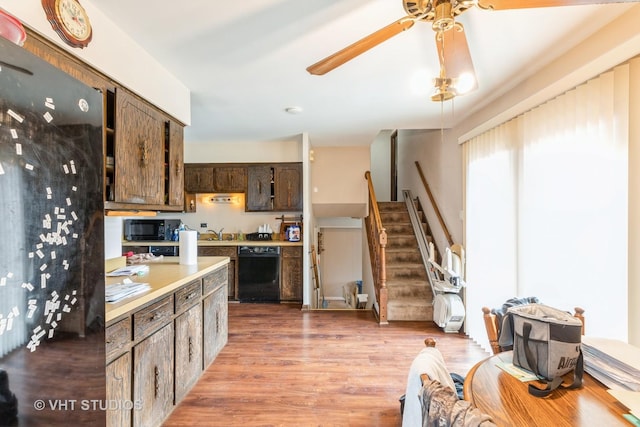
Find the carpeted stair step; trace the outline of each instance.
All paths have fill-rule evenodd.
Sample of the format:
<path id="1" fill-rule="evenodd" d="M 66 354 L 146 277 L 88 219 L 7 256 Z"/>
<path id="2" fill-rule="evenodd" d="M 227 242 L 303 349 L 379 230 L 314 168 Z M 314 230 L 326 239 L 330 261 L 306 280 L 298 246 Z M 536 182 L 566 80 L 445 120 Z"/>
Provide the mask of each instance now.
<path id="1" fill-rule="evenodd" d="M 433 307 L 431 303 L 425 301 L 412 298 L 398 298 L 400 299 L 389 300 L 387 307 L 387 317 L 389 321 L 433 321 Z"/>
<path id="2" fill-rule="evenodd" d="M 394 249 L 386 249 L 386 257 L 387 265 L 391 265 L 397 263 L 422 263 L 422 258 L 419 251 L 414 249 L 408 250 L 405 248 L 398 248 Z"/>
<path id="3" fill-rule="evenodd" d="M 383 226 L 386 230 L 387 235 L 414 235 L 413 229 L 410 223 L 383 223 Z"/>
<path id="4" fill-rule="evenodd" d="M 402 298 L 413 298 L 423 300 L 431 303 L 434 298 L 429 285 L 426 281 L 407 279 L 394 279 L 396 278 L 387 280 L 388 300 Z"/>
<path id="5" fill-rule="evenodd" d="M 380 212 L 380 217 L 384 228 L 385 224 L 400 223 L 410 224 L 411 220 L 409 214 L 406 210 L 404 211 L 398 211 Z"/>
<path id="6" fill-rule="evenodd" d="M 411 263 L 395 263 L 391 264 L 387 262 L 386 270 L 386 274 L 387 280 L 394 279 L 402 279 L 421 280 L 426 281 L 428 280 L 425 269 L 423 264 Z"/>
<path id="7" fill-rule="evenodd" d="M 411 235 L 397 235 L 387 234 L 387 242 L 386 249 L 395 249 L 406 248 L 414 250 L 418 250 L 418 245 L 415 236 Z"/>
<path id="8" fill-rule="evenodd" d="M 402 211 L 406 212 L 407 211 L 406 206 L 404 202 L 378 202 L 378 208 L 379 212 Z"/>

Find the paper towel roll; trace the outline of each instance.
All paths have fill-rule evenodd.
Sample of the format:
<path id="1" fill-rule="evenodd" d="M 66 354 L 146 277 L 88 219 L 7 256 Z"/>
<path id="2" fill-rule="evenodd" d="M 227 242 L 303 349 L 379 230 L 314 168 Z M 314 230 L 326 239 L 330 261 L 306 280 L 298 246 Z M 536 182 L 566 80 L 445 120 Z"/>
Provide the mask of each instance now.
<path id="1" fill-rule="evenodd" d="M 179 231 L 179 263 L 185 265 L 192 265 L 197 264 L 197 254 L 198 250 L 197 243 L 197 232 L 194 230 Z"/>

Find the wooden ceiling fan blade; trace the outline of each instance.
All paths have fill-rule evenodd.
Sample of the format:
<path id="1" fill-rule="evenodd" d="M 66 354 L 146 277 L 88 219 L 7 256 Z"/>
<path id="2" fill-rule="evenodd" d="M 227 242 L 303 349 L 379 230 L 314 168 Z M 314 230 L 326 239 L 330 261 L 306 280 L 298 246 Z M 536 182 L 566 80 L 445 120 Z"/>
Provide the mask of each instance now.
<path id="1" fill-rule="evenodd" d="M 310 73 L 316 75 L 323 75 L 376 46 L 398 34 L 412 27 L 415 22 L 414 17 L 406 16 L 352 44 L 345 48 L 310 66 L 306 70 Z"/>
<path id="2" fill-rule="evenodd" d="M 447 78 L 458 80 L 460 84 L 459 90 L 464 93 L 467 93 L 478 88 L 477 80 L 466 36 L 462 24 L 456 23 L 453 28 L 446 31 L 436 33 L 436 42 L 441 68 L 445 73 Z"/>
<path id="3" fill-rule="evenodd" d="M 637 0 L 478 0 L 478 6 L 483 9 L 504 10 L 512 9 L 531 8 L 580 5 L 600 4 L 621 3 L 631 3 L 639 1 Z"/>

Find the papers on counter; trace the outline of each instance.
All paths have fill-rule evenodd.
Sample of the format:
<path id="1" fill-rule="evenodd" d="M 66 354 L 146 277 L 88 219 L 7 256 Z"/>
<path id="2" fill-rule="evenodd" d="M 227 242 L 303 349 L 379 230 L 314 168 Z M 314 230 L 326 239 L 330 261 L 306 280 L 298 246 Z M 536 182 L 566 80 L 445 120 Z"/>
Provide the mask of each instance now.
<path id="1" fill-rule="evenodd" d="M 122 276 L 141 275 L 149 271 L 149 265 L 130 265 L 125 267 L 119 268 L 106 274 L 107 276 L 111 277 Z"/>
<path id="2" fill-rule="evenodd" d="M 582 336 L 582 348 L 584 360 L 584 370 L 606 386 L 610 388 L 609 393 L 630 410 L 630 414 L 622 415 L 633 425 L 640 425 L 637 417 L 640 415 L 640 348 L 634 346 L 619 340 Z"/>
<path id="3" fill-rule="evenodd" d="M 614 389 L 619 389 L 640 392 L 640 348 L 631 345 L 618 340 L 603 338 L 590 337 L 584 336 L 582 339 L 582 347 L 584 358 L 584 367 L 585 371 L 608 387 Z"/>
<path id="4" fill-rule="evenodd" d="M 150 289 L 150 285 L 147 283 L 142 283 L 134 282 L 129 279 L 124 279 L 122 283 L 107 285 L 105 289 L 105 299 L 107 303 L 115 303 L 125 299 L 144 292 Z"/>
<path id="5" fill-rule="evenodd" d="M 498 362 L 497 361 L 496 366 L 522 382 L 525 382 L 537 380 L 539 378 L 535 374 L 529 371 L 516 366 L 512 363 Z"/>
<path id="6" fill-rule="evenodd" d="M 635 417 L 640 416 L 640 392 L 636 392 L 625 390 L 608 390 L 609 393 L 614 397 L 621 403 L 626 406 Z"/>

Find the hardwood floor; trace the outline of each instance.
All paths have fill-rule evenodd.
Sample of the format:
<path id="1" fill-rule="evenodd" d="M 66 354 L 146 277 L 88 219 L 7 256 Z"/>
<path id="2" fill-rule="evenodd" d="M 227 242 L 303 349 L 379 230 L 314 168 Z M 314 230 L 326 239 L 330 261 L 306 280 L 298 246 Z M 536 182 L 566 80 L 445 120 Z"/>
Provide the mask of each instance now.
<path id="1" fill-rule="evenodd" d="M 229 342 L 163 426 L 401 426 L 399 397 L 404 393 L 406 378 L 411 362 L 422 348 L 426 337 L 434 337 L 450 371 L 464 375 L 475 363 L 490 355 L 462 334 L 445 334 L 431 322 L 396 322 L 379 327 L 371 311 L 300 311 L 299 306 L 272 304 L 229 304 Z"/>

